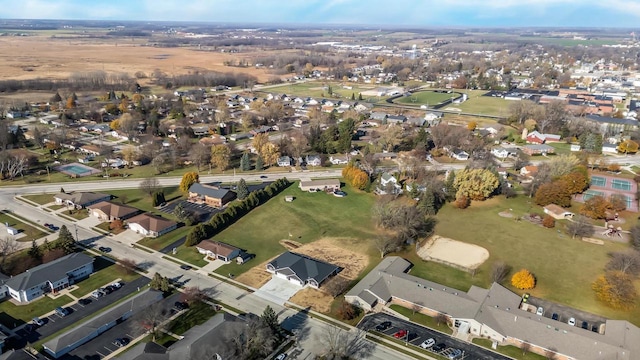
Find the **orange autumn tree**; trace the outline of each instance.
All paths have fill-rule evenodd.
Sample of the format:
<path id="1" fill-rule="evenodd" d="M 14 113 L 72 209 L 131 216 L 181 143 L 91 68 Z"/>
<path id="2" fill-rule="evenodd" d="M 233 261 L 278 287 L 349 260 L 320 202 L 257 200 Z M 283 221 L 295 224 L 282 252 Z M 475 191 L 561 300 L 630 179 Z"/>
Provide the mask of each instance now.
<path id="1" fill-rule="evenodd" d="M 349 165 L 342 170 L 342 175 L 346 182 L 347 182 L 352 186 L 357 189 L 362 190 L 366 189 L 369 184 L 369 178 L 368 174 L 364 171 L 352 165 Z"/>
<path id="2" fill-rule="evenodd" d="M 519 289 L 532 289 L 536 286 L 536 281 L 534 275 L 526 269 L 522 269 L 515 273 L 512 277 L 511 282 L 513 286 Z"/>

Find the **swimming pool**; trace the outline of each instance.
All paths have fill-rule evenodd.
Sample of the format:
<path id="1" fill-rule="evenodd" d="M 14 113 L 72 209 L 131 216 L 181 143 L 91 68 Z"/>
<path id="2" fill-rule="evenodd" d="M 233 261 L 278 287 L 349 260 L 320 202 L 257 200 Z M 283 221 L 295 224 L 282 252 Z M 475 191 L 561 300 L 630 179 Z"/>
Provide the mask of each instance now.
<path id="1" fill-rule="evenodd" d="M 62 165 L 56 168 L 59 171 L 65 174 L 75 176 L 86 176 L 97 173 L 100 173 L 101 171 L 91 167 L 82 164 L 76 163 L 70 163 L 72 164 Z"/>

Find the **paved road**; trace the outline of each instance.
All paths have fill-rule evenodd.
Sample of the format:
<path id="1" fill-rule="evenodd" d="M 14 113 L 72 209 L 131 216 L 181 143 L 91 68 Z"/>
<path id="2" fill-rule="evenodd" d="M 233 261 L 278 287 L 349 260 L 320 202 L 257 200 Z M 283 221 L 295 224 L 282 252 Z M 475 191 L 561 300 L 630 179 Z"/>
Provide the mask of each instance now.
<path id="1" fill-rule="evenodd" d="M 444 343 L 448 348 L 439 353 L 445 355 L 451 352 L 450 348 L 456 348 L 463 351 L 464 357 L 457 359 L 472 360 L 510 360 L 510 358 L 496 353 L 438 332 L 415 324 L 410 322 L 404 321 L 387 314 L 380 313 L 367 316 L 358 324 L 358 328 L 365 330 L 373 329 L 379 324 L 385 321 L 391 321 L 392 327 L 382 332 L 388 336 L 393 336 L 398 330 L 407 330 L 409 334 L 409 339 L 408 343 L 416 347 L 428 338 L 436 339 L 436 343 Z"/>

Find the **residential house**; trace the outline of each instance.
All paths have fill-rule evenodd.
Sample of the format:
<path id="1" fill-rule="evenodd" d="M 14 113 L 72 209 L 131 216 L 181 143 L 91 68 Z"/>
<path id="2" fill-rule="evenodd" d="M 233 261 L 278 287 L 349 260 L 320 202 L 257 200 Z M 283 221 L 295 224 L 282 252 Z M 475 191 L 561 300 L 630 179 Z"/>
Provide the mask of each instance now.
<path id="1" fill-rule="evenodd" d="M 520 169 L 520 175 L 526 177 L 533 177 L 538 170 L 538 167 L 534 165 L 528 165 L 526 166 L 525 166 Z"/>
<path id="2" fill-rule="evenodd" d="M 382 153 L 374 153 L 373 155 L 373 159 L 378 160 L 394 160 L 398 158 L 398 154 L 394 152 L 384 152 Z"/>
<path id="3" fill-rule="evenodd" d="M 230 190 L 204 184 L 194 183 L 189 189 L 189 195 L 188 200 L 197 203 L 203 203 L 209 206 L 218 208 L 222 207 L 236 198 L 236 194 Z"/>
<path id="4" fill-rule="evenodd" d="M 229 137 L 228 137 L 230 141 L 236 141 L 244 139 L 247 139 L 251 137 L 251 134 L 247 133 L 236 133 L 229 135 Z"/>
<path id="5" fill-rule="evenodd" d="M 131 230 L 146 237 L 158 237 L 167 233 L 177 228 L 177 223 L 174 221 L 166 219 L 146 213 L 140 214 L 131 218 L 127 221 L 128 227 Z"/>
<path id="6" fill-rule="evenodd" d="M 266 266 L 266 270 L 279 278 L 285 279 L 292 283 L 305 287 L 309 286 L 316 289 L 320 287 L 322 283 L 331 277 L 338 274 L 342 269 L 332 264 L 303 255 L 291 252 L 286 252 L 269 262 Z"/>
<path id="7" fill-rule="evenodd" d="M 105 221 L 110 222 L 116 220 L 125 220 L 131 217 L 136 215 L 142 211 L 139 209 L 121 204 L 114 203 L 110 201 L 104 201 L 88 206 L 89 214 L 97 218 L 101 221 Z"/>
<path id="8" fill-rule="evenodd" d="M 502 147 L 496 147 L 491 150 L 491 154 L 496 157 L 502 159 L 506 159 L 509 155 L 510 154 L 509 150 L 506 149 Z"/>
<path id="9" fill-rule="evenodd" d="M 457 160 L 464 161 L 469 160 L 469 154 L 466 152 L 460 149 L 454 149 L 450 152 L 450 156 L 456 159 Z"/>
<path id="10" fill-rule="evenodd" d="M 390 115 L 388 116 L 387 116 L 386 120 L 388 124 L 401 124 L 406 122 L 408 118 L 402 115 Z"/>
<path id="11" fill-rule="evenodd" d="M 388 115 L 388 114 L 381 112 L 372 112 L 370 115 L 369 119 L 380 123 L 385 123 L 387 119 Z"/>
<path id="12" fill-rule="evenodd" d="M 529 145 L 523 145 L 522 150 L 525 154 L 530 155 L 544 155 L 551 154 L 555 153 L 555 148 L 549 145 L 545 144 L 533 144 Z"/>
<path id="13" fill-rule="evenodd" d="M 391 174 L 385 171 L 380 177 L 379 184 L 376 188 L 375 192 L 380 195 L 391 194 L 400 194 L 402 191 L 402 187 L 396 177 Z"/>
<path id="14" fill-rule="evenodd" d="M 427 122 L 427 120 L 423 118 L 417 117 L 408 117 L 406 123 L 413 126 L 420 127 L 424 126 Z"/>
<path id="15" fill-rule="evenodd" d="M 288 167 L 292 165 L 292 159 L 288 156 L 282 156 L 278 158 L 277 165 L 281 167 Z"/>
<path id="16" fill-rule="evenodd" d="M 549 204 L 543 208 L 544 213 L 558 220 L 568 219 L 572 218 L 575 214 L 555 204 Z"/>
<path id="17" fill-rule="evenodd" d="M 582 193 L 574 196 L 574 200 L 582 203 L 596 196 L 601 196 L 608 200 L 616 198 L 624 202 L 627 211 L 635 212 L 639 212 L 638 201 L 636 197 L 638 189 L 637 183 L 631 179 L 598 173 L 590 173 L 590 184 L 589 189 Z"/>
<path id="18" fill-rule="evenodd" d="M 199 137 L 203 136 L 207 136 L 210 134 L 210 130 L 208 126 L 204 125 L 202 126 L 191 126 L 191 130 L 193 131 L 194 136 L 198 136 Z"/>
<path id="19" fill-rule="evenodd" d="M 528 143 L 537 144 L 542 144 L 550 142 L 557 142 L 561 139 L 560 135 L 552 134 L 542 134 L 537 131 L 533 131 L 526 136 L 526 140 Z"/>
<path id="20" fill-rule="evenodd" d="M 81 153 L 88 154 L 95 156 L 99 156 L 108 153 L 110 149 L 109 147 L 100 147 L 96 145 L 90 144 L 85 144 L 87 145 L 83 145 L 78 149 Z"/>
<path id="21" fill-rule="evenodd" d="M 322 164 L 321 158 L 320 155 L 307 155 L 305 161 L 307 166 L 321 166 Z"/>
<path id="22" fill-rule="evenodd" d="M 443 115 L 443 113 L 439 111 L 427 111 L 424 118 L 426 122 L 429 126 L 436 126 L 441 122 Z"/>
<path id="23" fill-rule="evenodd" d="M 209 260 L 214 260 L 218 259 L 227 262 L 229 262 L 238 257 L 242 251 L 241 249 L 225 243 L 217 241 L 203 240 L 195 246 L 199 253 L 205 255 L 205 258 Z"/>
<path id="24" fill-rule="evenodd" d="M 331 155 L 329 161 L 334 165 L 343 165 L 348 164 L 349 160 L 349 159 L 348 155 L 341 155 L 333 154 L 335 155 Z"/>
<path id="25" fill-rule="evenodd" d="M 89 192 L 75 192 L 73 193 L 60 193 L 54 196 L 54 198 L 56 205 L 72 206 L 77 209 L 83 209 L 89 206 L 100 202 L 105 201 L 111 200 L 112 195 L 108 194 Z"/>
<path id="26" fill-rule="evenodd" d="M 7 279 L 4 283 L 8 293 L 14 300 L 20 303 L 26 303 L 50 292 L 55 293 L 74 284 L 79 281 L 88 277 L 93 271 L 93 264 L 94 258 L 83 253 L 74 253 L 62 257 L 51 262 L 39 265 L 11 278 Z"/>
<path id="27" fill-rule="evenodd" d="M 489 289 L 473 286 L 466 292 L 452 288 L 411 275 L 408 272 L 412 265 L 409 261 L 395 256 L 387 256 L 345 295 L 345 300 L 362 308 L 367 312 L 394 304 L 410 308 L 428 316 L 445 315 L 457 329 L 457 333 L 463 336 L 483 337 L 500 345 L 508 345 L 519 347 L 526 343 L 530 351 L 546 355 L 550 349 L 558 355 L 554 358 L 569 360 L 632 359 L 640 358 L 640 328 L 624 320 L 605 320 L 603 332 L 594 332 L 543 316 L 535 315 L 535 307 L 523 301 L 521 296 L 514 293 L 497 283 L 493 283 Z"/>
<path id="28" fill-rule="evenodd" d="M 272 131 L 272 130 L 271 126 L 268 126 L 264 125 L 250 131 L 250 133 L 253 137 L 254 136 L 258 134 L 266 133 Z"/>
<path id="29" fill-rule="evenodd" d="M 248 325 L 246 321 L 241 318 L 232 315 L 226 312 L 219 312 L 203 324 L 195 326 L 188 330 L 182 335 L 180 340 L 175 342 L 167 348 L 152 342 L 139 344 L 118 356 L 118 360 L 173 360 L 196 359 L 228 360 L 229 358 L 225 356 L 229 351 L 234 339 L 245 330 Z"/>
<path id="30" fill-rule="evenodd" d="M 332 192 L 336 191 L 340 189 L 341 184 L 339 179 L 322 179 L 318 180 L 300 181 L 299 184 L 299 188 L 303 191 L 315 192 L 318 191 Z"/>

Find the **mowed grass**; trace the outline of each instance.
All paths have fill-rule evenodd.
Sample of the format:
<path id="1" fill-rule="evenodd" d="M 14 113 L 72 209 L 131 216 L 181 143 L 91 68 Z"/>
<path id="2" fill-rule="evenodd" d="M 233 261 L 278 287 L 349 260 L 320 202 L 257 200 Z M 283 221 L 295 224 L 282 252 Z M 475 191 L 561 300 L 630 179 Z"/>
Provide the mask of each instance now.
<path id="1" fill-rule="evenodd" d="M 10 328 L 31 321 L 32 317 L 40 316 L 53 310 L 57 307 L 67 304 L 73 301 L 68 295 L 63 295 L 54 299 L 45 296 L 26 305 L 16 305 L 11 302 L 12 301 L 6 300 L 0 303 L 0 323 Z"/>
<path id="2" fill-rule="evenodd" d="M 44 193 L 40 194 L 22 195 L 22 197 L 26 199 L 41 205 L 44 205 L 55 201 L 54 196 L 54 194 Z"/>
<path id="3" fill-rule="evenodd" d="M 337 97 L 343 99 L 350 99 L 352 94 L 357 100 L 359 93 L 370 90 L 382 85 L 360 84 L 347 83 L 346 86 L 352 89 L 346 89 L 340 83 L 306 82 L 279 86 L 275 88 L 270 88 L 265 92 L 271 92 L 284 93 L 290 96 L 307 96 L 317 98 L 323 97 L 328 98 L 333 98 Z M 323 89 L 328 85 L 331 86 L 334 96 L 329 96 L 327 89 Z"/>
<path id="4" fill-rule="evenodd" d="M 18 230 L 21 234 L 25 235 L 15 240 L 21 242 L 28 242 L 39 239 L 50 234 L 38 228 L 27 223 L 17 219 L 2 212 L 0 212 L 0 223 L 7 224 L 12 227 Z"/>
<path id="5" fill-rule="evenodd" d="M 123 271 L 121 267 L 110 260 L 100 256 L 96 256 L 94 262 L 94 273 L 88 278 L 77 283 L 78 288 L 70 293 L 79 298 L 84 296 L 99 288 L 109 284 L 113 282 L 117 279 L 122 279 L 125 283 L 130 282 L 136 279 L 140 276 L 137 273 L 127 274 Z"/>
<path id="6" fill-rule="evenodd" d="M 213 237 L 213 239 L 234 245 L 256 255 L 256 258 L 241 266 L 234 263 L 225 265 L 215 271 L 226 276 L 229 272 L 238 275 L 286 250 L 278 241 L 289 239 L 302 243 L 309 243 L 324 237 L 334 237 L 363 239 L 362 251 L 371 254 L 371 247 L 366 241 L 376 235 L 371 218 L 371 209 L 375 200 L 374 195 L 357 191 L 348 186 L 342 188 L 348 195 L 341 199 L 330 194 L 301 192 L 296 181 L 287 189 L 261 206 L 252 211 L 230 227 Z M 289 204 L 283 200 L 286 195 L 293 195 L 296 199 Z"/>
<path id="7" fill-rule="evenodd" d="M 511 345 L 507 346 L 499 346 L 495 351 L 508 356 L 515 359 L 522 360 L 542 360 L 547 359 L 546 357 L 530 352 L 523 353 L 522 349 Z M 492 340 L 480 338 L 476 338 L 471 341 L 475 344 L 479 345 L 488 349 L 492 349 Z"/>
<path id="8" fill-rule="evenodd" d="M 473 284 L 486 288 L 490 286 L 490 273 L 492 264 L 496 261 L 503 261 L 513 268 L 512 273 L 522 268 L 528 269 L 536 276 L 537 282 L 536 288 L 526 291 L 533 295 L 583 310 L 615 319 L 626 319 L 636 324 L 640 324 L 640 307 L 628 312 L 612 310 L 596 300 L 591 287 L 592 282 L 604 272 L 604 267 L 608 260 L 608 253 L 627 249 L 629 245 L 607 241 L 603 246 L 591 244 L 570 237 L 563 232 L 566 222 L 558 221 L 555 229 L 547 229 L 527 222 L 499 216 L 498 213 L 511 210 L 514 216 L 519 217 L 529 212 L 543 213 L 542 208 L 529 203 L 529 198 L 522 196 L 509 200 L 499 197 L 483 202 L 474 202 L 469 209 L 459 210 L 448 204 L 437 215 L 438 223 L 435 234 L 484 247 L 489 251 L 490 257 L 478 270 L 475 276 L 443 265 L 424 262 L 417 257 L 413 249 L 402 254 L 416 265 L 410 273 L 465 291 Z M 508 278 L 503 284 L 520 295 L 523 291 L 512 288 Z"/>
<path id="9" fill-rule="evenodd" d="M 123 190 L 110 190 L 106 192 L 115 196 L 116 198 L 111 201 L 118 203 L 124 202 L 125 205 L 137 208 L 144 211 L 153 213 L 169 219 L 175 220 L 172 214 L 163 213 L 154 208 L 151 196 L 139 189 L 127 189 Z M 161 189 L 164 193 L 166 201 L 169 202 L 182 196 L 183 195 L 179 190 L 177 186 L 173 186 L 169 187 L 165 187 Z"/>
<path id="10" fill-rule="evenodd" d="M 448 105 L 442 109 L 446 110 L 450 107 L 459 109 L 463 112 L 467 113 L 488 115 L 501 116 L 506 116 L 508 113 L 510 101 L 498 97 L 482 96 L 486 91 L 470 91 L 468 100 L 458 105 L 454 104 Z"/>
<path id="11" fill-rule="evenodd" d="M 454 92 L 450 93 L 440 93 L 433 91 L 426 90 L 428 91 L 421 91 L 413 93 L 411 96 L 403 96 L 393 101 L 396 103 L 411 105 L 427 105 L 431 106 L 436 105 L 447 100 L 460 96 L 459 94 Z"/>

